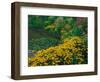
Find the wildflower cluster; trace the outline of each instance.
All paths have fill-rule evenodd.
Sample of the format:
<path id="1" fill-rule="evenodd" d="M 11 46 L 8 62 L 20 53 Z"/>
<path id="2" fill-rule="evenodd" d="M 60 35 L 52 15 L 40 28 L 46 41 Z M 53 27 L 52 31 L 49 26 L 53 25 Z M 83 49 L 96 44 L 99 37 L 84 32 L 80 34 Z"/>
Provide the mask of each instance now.
<path id="1" fill-rule="evenodd" d="M 64 39 L 63 43 L 53 47 L 50 47 L 46 49 L 44 49 L 37 51 L 35 55 L 31 57 L 29 57 L 28 62 L 29 62 L 29 66 L 41 66 L 56 65 L 62 65 L 77 64 L 84 64 L 88 62 L 86 62 L 87 56 L 87 43 L 86 45 L 85 40 L 78 36 L 75 36 L 69 39 Z"/>

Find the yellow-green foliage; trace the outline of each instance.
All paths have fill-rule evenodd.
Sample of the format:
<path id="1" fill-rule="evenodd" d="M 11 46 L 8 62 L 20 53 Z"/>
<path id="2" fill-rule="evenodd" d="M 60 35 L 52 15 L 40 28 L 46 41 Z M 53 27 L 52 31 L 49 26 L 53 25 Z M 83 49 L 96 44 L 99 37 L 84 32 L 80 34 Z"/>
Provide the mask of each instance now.
<path id="1" fill-rule="evenodd" d="M 74 64 L 76 61 L 76 64 L 80 64 L 84 63 L 85 59 L 85 57 L 86 53 L 85 55 L 83 54 L 84 52 L 87 53 L 87 47 L 85 43 L 84 45 L 84 40 L 81 38 L 77 36 L 75 37 L 73 37 L 69 39 L 65 39 L 63 42 L 63 44 L 60 44 L 54 47 L 49 47 L 49 48 L 38 51 L 34 56 L 29 58 L 29 66 L 40 66 L 55 65 L 65 65 Z"/>

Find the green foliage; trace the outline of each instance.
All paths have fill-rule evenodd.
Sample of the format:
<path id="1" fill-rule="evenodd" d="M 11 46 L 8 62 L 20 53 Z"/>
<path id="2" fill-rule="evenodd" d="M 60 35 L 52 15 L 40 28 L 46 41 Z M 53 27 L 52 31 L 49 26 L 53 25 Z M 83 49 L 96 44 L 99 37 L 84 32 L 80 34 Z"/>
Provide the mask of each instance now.
<path id="1" fill-rule="evenodd" d="M 66 31 L 62 33 L 62 39 L 68 38 L 74 36 L 82 36 L 82 29 L 77 27 L 75 27 L 68 32 L 66 32 Z"/>
<path id="2" fill-rule="evenodd" d="M 82 24 L 78 26 L 77 23 L 76 17 L 65 17 L 61 16 L 63 17 L 59 16 L 35 16 L 29 15 L 28 18 L 28 22 L 29 28 L 41 28 L 45 30 L 50 34 L 53 36 L 55 36 L 55 37 L 60 39 L 60 38 L 64 36 L 65 38 L 65 36 L 69 37 L 67 35 L 73 36 L 73 35 L 77 36 L 76 35 L 86 34 L 87 32 L 87 19 L 86 19 L 80 23 Z M 63 32 L 64 30 L 64 34 Z"/>
<path id="3" fill-rule="evenodd" d="M 29 49 L 32 50 L 39 50 L 48 48 L 48 47 L 57 45 L 59 42 L 57 39 L 51 38 L 43 38 L 45 37 L 41 38 L 35 39 L 30 40 L 28 46 L 29 44 Z"/>
<path id="4" fill-rule="evenodd" d="M 87 49 L 87 18 L 78 17 L 74 17 L 56 16 L 35 16 L 29 15 L 28 18 L 28 25 L 29 29 L 28 42 L 28 49 L 31 50 L 33 54 L 33 57 L 31 58 L 29 58 L 29 62 L 30 66 L 34 66 L 49 65 L 56 65 L 73 64 L 86 64 L 88 62 Z M 35 50 L 35 53 L 33 53 L 34 52 Z"/>
<path id="5" fill-rule="evenodd" d="M 76 25 L 76 17 L 65 17 L 64 19 L 67 24 L 71 25 L 71 27 L 75 27 Z"/>
<path id="6" fill-rule="evenodd" d="M 88 24 L 87 19 L 83 20 L 85 21 L 82 21 L 80 26 L 82 29 L 84 34 L 87 34 L 87 29 L 88 25 L 87 22 Z"/>
<path id="7" fill-rule="evenodd" d="M 53 21 L 45 25 L 45 30 L 47 30 L 50 33 L 56 36 L 54 36 L 59 38 L 64 37 L 67 38 L 68 36 L 67 35 L 73 36 L 73 35 L 78 35 L 81 34 L 80 31 L 79 31 L 80 29 L 77 28 L 76 19 L 75 17 L 50 17 L 53 18 Z M 73 34 L 71 34 L 72 32 Z M 67 37 L 64 36 L 67 36 Z M 66 35 L 66 34 L 68 34 Z M 49 21 L 50 21 L 50 20 Z M 47 22 L 47 21 L 46 22 Z M 75 31 L 74 30 L 75 30 Z M 74 33 L 73 33 L 74 32 Z"/>
<path id="8" fill-rule="evenodd" d="M 40 28 L 44 26 L 43 23 L 41 16 L 33 16 L 29 15 L 28 18 L 28 27 L 32 29 L 33 28 Z"/>

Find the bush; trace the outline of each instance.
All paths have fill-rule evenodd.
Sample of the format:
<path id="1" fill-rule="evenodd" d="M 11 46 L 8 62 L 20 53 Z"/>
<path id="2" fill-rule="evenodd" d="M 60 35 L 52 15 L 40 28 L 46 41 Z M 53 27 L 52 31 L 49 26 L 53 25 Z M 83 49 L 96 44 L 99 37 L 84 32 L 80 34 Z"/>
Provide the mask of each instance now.
<path id="1" fill-rule="evenodd" d="M 84 43 L 84 39 L 83 39 L 80 37 L 76 37 L 78 36 L 74 37 L 73 37 L 69 39 L 65 39 L 63 42 L 63 44 L 59 44 L 59 45 L 54 47 L 50 47 L 46 49 L 43 49 L 37 52 L 34 56 L 35 57 L 30 57 L 29 60 L 29 66 L 40 66 L 55 65 L 62 65 L 77 64 L 83 64 L 87 63 L 87 44 Z"/>
<path id="2" fill-rule="evenodd" d="M 61 39 L 63 40 L 70 37 L 78 36 L 82 36 L 83 31 L 82 30 L 82 29 L 78 27 L 73 27 L 75 28 L 71 29 L 68 33 L 67 30 L 65 30 L 62 32 Z"/>
<path id="3" fill-rule="evenodd" d="M 57 45 L 59 41 L 57 39 L 51 38 L 37 38 L 39 39 L 34 39 L 30 40 L 28 46 L 29 44 L 29 50 L 39 50 L 48 48 L 48 47 Z"/>

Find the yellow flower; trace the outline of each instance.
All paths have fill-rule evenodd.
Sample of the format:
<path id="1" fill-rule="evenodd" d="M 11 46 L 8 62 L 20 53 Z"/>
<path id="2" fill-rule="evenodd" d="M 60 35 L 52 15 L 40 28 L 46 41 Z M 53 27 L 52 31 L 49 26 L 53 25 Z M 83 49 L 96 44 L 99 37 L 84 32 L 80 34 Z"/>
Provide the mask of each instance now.
<path id="1" fill-rule="evenodd" d="M 43 66 L 52 65 L 67 64 L 72 64 L 72 62 L 73 58 L 71 57 L 75 56 L 78 62 L 76 63 L 79 64 L 80 64 L 84 62 L 85 61 L 84 59 L 84 55 L 81 53 L 85 51 L 86 52 L 87 52 L 87 48 L 86 47 L 85 48 L 83 44 L 84 42 L 80 37 L 76 36 L 77 37 L 73 37 L 69 39 L 65 39 L 63 42 L 63 44 L 59 44 L 59 45 L 54 47 L 50 47 L 46 49 L 41 50 L 36 53 L 34 57 L 29 58 L 28 60 L 30 64 L 30 66 L 38 66 L 45 65 Z M 80 45 L 83 47 L 78 46 Z"/>

